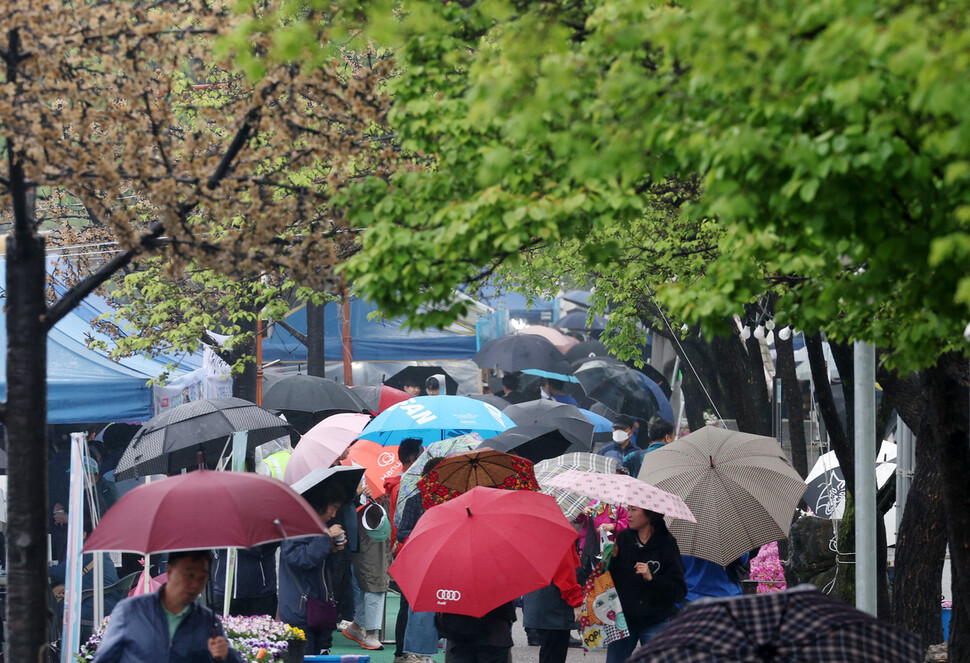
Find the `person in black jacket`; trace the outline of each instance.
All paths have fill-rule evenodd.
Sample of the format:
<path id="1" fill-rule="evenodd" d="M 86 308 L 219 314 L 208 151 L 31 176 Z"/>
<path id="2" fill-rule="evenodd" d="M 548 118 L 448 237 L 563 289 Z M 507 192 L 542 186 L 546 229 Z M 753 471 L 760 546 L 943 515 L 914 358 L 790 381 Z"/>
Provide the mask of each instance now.
<path id="1" fill-rule="evenodd" d="M 631 656 L 638 643 L 645 644 L 675 615 L 678 603 L 684 600 L 687 591 L 684 568 L 677 542 L 666 526 L 662 514 L 631 505 L 627 507 L 629 522 L 628 528 L 617 535 L 610 570 L 630 633 L 628 637 L 608 644 L 606 663 L 621 663 Z"/>

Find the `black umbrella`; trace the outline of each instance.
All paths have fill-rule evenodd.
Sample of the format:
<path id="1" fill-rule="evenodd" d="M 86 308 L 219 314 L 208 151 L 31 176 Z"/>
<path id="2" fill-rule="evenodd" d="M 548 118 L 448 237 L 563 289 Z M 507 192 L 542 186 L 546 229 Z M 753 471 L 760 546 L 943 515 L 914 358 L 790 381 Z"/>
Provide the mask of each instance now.
<path id="1" fill-rule="evenodd" d="M 592 443 L 593 425 L 575 406 L 550 400 L 535 400 L 508 406 L 504 411 L 519 427 L 536 424 L 547 426 L 551 429 L 558 430 L 567 440 L 578 445 L 577 451 L 590 451 Z"/>
<path id="2" fill-rule="evenodd" d="M 499 396 L 492 394 L 468 394 L 468 397 L 480 401 L 491 404 L 501 410 L 503 410 L 509 406 L 510 402 Z"/>
<path id="3" fill-rule="evenodd" d="M 583 290 L 568 290 L 560 297 L 565 301 L 586 307 L 589 305 L 588 301 L 591 294 L 589 291 Z"/>
<path id="4" fill-rule="evenodd" d="M 599 356 L 604 357 L 609 356 L 609 352 L 605 344 L 597 340 L 587 340 L 579 343 L 571 347 L 565 354 L 566 358 L 572 363 L 593 356 Z"/>
<path id="5" fill-rule="evenodd" d="M 351 500 L 356 494 L 356 490 L 365 472 L 365 468 L 349 466 L 335 466 L 327 468 L 317 468 L 291 485 L 292 489 L 303 496 L 314 508 L 319 509 L 327 506 L 327 502 L 333 499 L 335 493 L 342 495 L 345 501 Z"/>
<path id="6" fill-rule="evenodd" d="M 862 612 L 835 598 L 821 593 L 814 586 L 802 585 L 788 591 L 691 602 L 649 642 L 638 650 L 629 660 L 634 663 L 661 663 L 735 661 L 757 663 L 769 663 L 787 661 L 824 661 L 828 663 L 907 663 L 924 660 L 920 637 Z"/>
<path id="7" fill-rule="evenodd" d="M 563 329 L 585 331 L 602 331 L 606 329 L 607 319 L 599 315 L 594 315 L 593 320 L 589 323 L 586 311 L 575 311 L 568 314 L 556 322 L 554 326 Z"/>
<path id="8" fill-rule="evenodd" d="M 483 369 L 495 369 L 505 371 L 521 371 L 527 369 L 537 369 L 564 375 L 571 375 L 573 370 L 563 354 L 548 340 L 540 336 L 532 334 L 511 334 L 487 342 L 473 358 L 476 364 Z"/>
<path id="9" fill-rule="evenodd" d="M 631 369 L 618 359 L 607 357 L 592 357 L 577 364 L 574 375 L 580 381 L 588 395 L 616 412 L 629 415 L 640 419 L 646 423 L 659 409 L 657 401 Z"/>
<path id="10" fill-rule="evenodd" d="M 552 424 L 527 424 L 509 429 L 496 436 L 483 441 L 479 448 L 488 448 L 520 456 L 536 463 L 559 456 L 570 451 L 589 451 L 589 446 L 585 447 L 569 440 Z"/>
<path id="11" fill-rule="evenodd" d="M 368 410 L 367 404 L 347 386 L 338 383 L 333 380 L 310 375 L 298 374 L 281 379 L 271 385 L 263 395 L 263 407 L 284 414 L 289 422 L 303 434 L 328 416 L 339 413 L 360 413 Z"/>
<path id="12" fill-rule="evenodd" d="M 248 452 L 253 452 L 258 445 L 287 435 L 294 444 L 300 439 L 297 430 L 273 414 L 248 401 L 237 398 L 216 398 L 189 402 L 161 413 L 144 424 L 129 445 L 119 461 L 115 471 L 116 481 L 156 474 L 176 474 L 185 469 L 198 469 L 200 451 L 204 465 L 210 469 L 214 469 L 224 449 L 232 450 L 228 438 L 235 432 L 248 431 Z"/>
<path id="13" fill-rule="evenodd" d="M 423 395 L 425 392 L 425 384 L 428 378 L 437 375 L 444 375 L 445 379 L 445 393 L 451 395 L 457 394 L 458 386 L 457 381 L 439 366 L 408 366 L 384 381 L 383 384 L 394 388 L 403 390 L 404 384 L 412 384 L 421 385 Z"/>

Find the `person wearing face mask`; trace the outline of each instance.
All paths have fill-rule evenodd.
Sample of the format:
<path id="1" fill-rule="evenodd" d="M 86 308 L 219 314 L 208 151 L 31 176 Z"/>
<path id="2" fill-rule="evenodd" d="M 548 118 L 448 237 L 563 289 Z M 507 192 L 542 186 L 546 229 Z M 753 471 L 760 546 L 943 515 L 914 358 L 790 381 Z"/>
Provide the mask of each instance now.
<path id="1" fill-rule="evenodd" d="M 635 429 L 635 421 L 627 415 L 620 414 L 613 423 L 612 441 L 599 450 L 598 454 L 617 458 L 621 461 L 627 455 L 639 450 L 632 439 Z"/>

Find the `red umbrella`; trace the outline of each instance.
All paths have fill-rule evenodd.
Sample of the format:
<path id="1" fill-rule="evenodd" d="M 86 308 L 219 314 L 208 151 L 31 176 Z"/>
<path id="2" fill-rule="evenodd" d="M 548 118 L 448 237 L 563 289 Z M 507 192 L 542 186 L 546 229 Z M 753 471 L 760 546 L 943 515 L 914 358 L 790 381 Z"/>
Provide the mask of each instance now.
<path id="1" fill-rule="evenodd" d="M 178 550 L 252 546 L 286 538 L 325 534 L 325 525 L 307 502 L 287 485 L 274 478 L 251 473 L 200 470 L 144 484 L 125 494 L 105 515 L 86 541 L 83 551 L 106 550 L 147 554 Z"/>
<path id="2" fill-rule="evenodd" d="M 376 442 L 368 440 L 359 440 L 350 448 L 347 459 L 341 462 L 345 466 L 353 463 L 366 468 L 364 476 L 374 498 L 378 498 L 384 494 L 384 484 L 385 480 L 400 473 L 403 466 L 398 456 L 398 446 L 383 446 Z"/>
<path id="3" fill-rule="evenodd" d="M 379 414 L 394 404 L 407 400 L 411 397 L 402 390 L 384 385 L 362 385 L 352 387 L 353 391 L 366 403 L 370 411 L 375 414 Z"/>
<path id="4" fill-rule="evenodd" d="M 390 568 L 390 572 L 415 611 L 444 612 L 480 617 L 495 608 L 526 593 L 547 586 L 551 581 L 560 562 L 577 537 L 577 533 L 564 516 L 552 497 L 531 491 L 513 491 L 476 487 L 461 496 L 429 509 L 421 518 Z"/>

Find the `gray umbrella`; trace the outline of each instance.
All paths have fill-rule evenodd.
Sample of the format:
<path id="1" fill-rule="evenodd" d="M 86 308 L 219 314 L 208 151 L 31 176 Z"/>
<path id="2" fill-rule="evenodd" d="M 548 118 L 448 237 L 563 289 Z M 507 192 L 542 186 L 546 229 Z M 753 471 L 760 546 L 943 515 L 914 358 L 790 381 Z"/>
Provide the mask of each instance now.
<path id="1" fill-rule="evenodd" d="M 368 407 L 364 400 L 348 387 L 330 379 L 302 374 L 298 374 L 283 378 L 272 384 L 263 395 L 262 404 L 264 408 L 283 413 L 291 424 L 303 433 L 309 430 L 318 423 L 332 414 L 343 413 L 361 413 L 367 411 Z"/>
<path id="2" fill-rule="evenodd" d="M 115 478 L 121 480 L 156 474 L 176 474 L 185 469 L 198 469 L 200 451 L 204 465 L 212 470 L 227 446 L 230 435 L 235 432 L 248 431 L 248 452 L 252 452 L 256 446 L 280 437 L 289 436 L 293 444 L 299 439 L 299 432 L 280 418 L 248 401 L 237 398 L 216 398 L 189 402 L 162 413 L 144 424 L 126 449 L 116 467 Z"/>
<path id="3" fill-rule="evenodd" d="M 576 451 L 590 451 L 592 443 L 593 425 L 576 406 L 555 401 L 541 399 L 507 406 L 503 412 L 510 417 L 517 427 L 538 424 L 548 426 L 552 430 L 558 430 L 562 436 L 577 446 Z"/>

